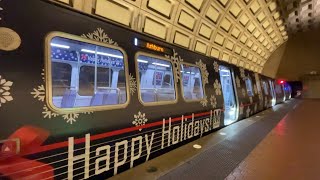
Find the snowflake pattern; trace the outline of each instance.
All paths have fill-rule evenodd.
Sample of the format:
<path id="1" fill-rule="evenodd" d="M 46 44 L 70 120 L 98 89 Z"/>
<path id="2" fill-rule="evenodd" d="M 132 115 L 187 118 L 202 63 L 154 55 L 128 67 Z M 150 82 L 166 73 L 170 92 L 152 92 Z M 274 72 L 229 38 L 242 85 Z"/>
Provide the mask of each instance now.
<path id="1" fill-rule="evenodd" d="M 242 90 L 242 94 L 244 98 L 246 95 L 246 91 L 243 87 Z"/>
<path id="2" fill-rule="evenodd" d="M 246 118 L 248 118 L 250 116 L 251 110 L 249 106 L 246 111 Z"/>
<path id="3" fill-rule="evenodd" d="M 219 63 L 218 65 L 217 61 L 214 61 L 213 65 L 214 67 L 215 72 L 218 73 L 219 71 Z"/>
<path id="4" fill-rule="evenodd" d="M 97 28 L 97 30 L 93 30 L 95 31 L 93 33 L 89 33 L 81 35 L 81 37 L 87 38 L 93 40 L 94 40 L 105 43 L 113 45 L 118 46 L 117 42 L 113 41 L 105 32 L 102 28 Z"/>
<path id="5" fill-rule="evenodd" d="M 129 76 L 129 84 L 130 94 L 133 95 L 137 90 L 137 82 L 133 76 L 132 75 L 131 73 Z"/>
<path id="6" fill-rule="evenodd" d="M 255 104 L 254 108 L 254 112 L 257 112 L 257 104 Z"/>
<path id="7" fill-rule="evenodd" d="M 11 86 L 12 88 L 13 83 L 12 81 L 8 81 L 0 76 L 0 109 L 3 103 L 4 104 L 13 100 L 13 98 L 10 92 Z"/>
<path id="8" fill-rule="evenodd" d="M 207 70 L 206 64 L 202 62 L 201 58 L 197 63 L 196 61 L 196 65 L 199 66 L 201 71 L 203 84 L 207 84 L 209 83 L 208 79 L 209 73 Z"/>
<path id="9" fill-rule="evenodd" d="M 146 114 L 145 113 L 141 113 L 139 110 L 138 114 L 134 114 L 134 121 L 131 123 L 137 127 L 145 125 L 145 123 L 149 120 L 146 118 Z M 141 129 L 143 128 L 139 129 L 139 131 L 143 130 Z"/>
<path id="10" fill-rule="evenodd" d="M 215 90 L 215 94 L 218 95 L 222 95 L 222 91 L 221 90 L 222 88 L 220 82 L 216 79 L 213 86 Z"/>
<path id="11" fill-rule="evenodd" d="M 77 113 L 68 113 L 70 114 L 65 114 L 63 115 L 63 119 L 66 120 L 67 123 L 72 124 L 75 122 L 76 122 L 76 121 L 79 116 L 79 114 Z"/>
<path id="12" fill-rule="evenodd" d="M 173 56 L 165 55 L 165 57 L 171 60 L 174 65 L 174 69 L 176 77 L 176 82 L 180 82 L 179 81 L 181 78 L 180 67 L 180 63 L 184 61 L 183 60 L 178 54 L 175 50 L 174 48 L 173 51 Z"/>
<path id="13" fill-rule="evenodd" d="M 253 97 L 251 95 L 249 98 L 250 103 L 252 104 L 253 102 Z"/>
<path id="14" fill-rule="evenodd" d="M 241 88 L 241 84 L 240 80 L 238 76 L 236 76 L 235 80 L 236 78 L 236 82 L 237 88 Z"/>
<path id="15" fill-rule="evenodd" d="M 256 84 L 254 84 L 254 88 L 252 89 L 254 89 L 254 93 L 257 94 L 258 94 L 258 92 Z"/>
<path id="16" fill-rule="evenodd" d="M 205 94 L 203 98 L 200 102 L 200 104 L 204 107 L 206 107 L 208 104 L 207 96 Z"/>
<path id="17" fill-rule="evenodd" d="M 246 78 L 245 71 L 243 68 L 240 68 L 240 76 L 243 80 L 244 79 Z"/>
<path id="18" fill-rule="evenodd" d="M 265 97 L 265 107 L 269 106 L 268 105 L 268 97 Z"/>
<path id="19" fill-rule="evenodd" d="M 48 118 L 51 119 L 53 117 L 57 117 L 58 115 L 58 114 L 53 112 L 45 105 L 44 104 L 43 111 L 42 113 L 44 118 Z"/>
<path id="20" fill-rule="evenodd" d="M 241 116 L 244 112 L 244 106 L 242 102 L 240 104 L 239 113 Z"/>
<path id="21" fill-rule="evenodd" d="M 210 103 L 213 109 L 215 109 L 217 106 L 217 100 L 215 96 L 213 95 L 211 95 L 210 99 Z"/>
<path id="22" fill-rule="evenodd" d="M 44 102 L 45 98 L 45 89 L 44 85 L 42 85 L 38 86 L 36 89 L 35 87 L 31 93 L 32 94 L 34 98 L 38 99 L 40 101 Z"/>

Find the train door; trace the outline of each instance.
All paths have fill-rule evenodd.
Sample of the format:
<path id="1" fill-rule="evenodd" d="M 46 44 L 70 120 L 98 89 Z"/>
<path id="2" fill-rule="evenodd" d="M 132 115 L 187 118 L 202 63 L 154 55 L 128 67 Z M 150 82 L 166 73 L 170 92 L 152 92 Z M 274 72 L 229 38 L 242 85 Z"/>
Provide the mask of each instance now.
<path id="1" fill-rule="evenodd" d="M 227 125 L 232 123 L 236 121 L 238 117 L 238 107 L 237 103 L 236 98 L 234 87 L 233 73 L 232 73 L 231 69 L 225 66 L 221 66 L 219 67 L 220 77 L 222 87 L 224 102 L 224 110 L 225 108 L 224 115 L 224 124 Z"/>
<path id="2" fill-rule="evenodd" d="M 274 86 L 274 84 L 272 80 L 269 80 L 270 89 L 272 98 L 272 105 L 273 107 L 276 103 L 276 96 Z"/>

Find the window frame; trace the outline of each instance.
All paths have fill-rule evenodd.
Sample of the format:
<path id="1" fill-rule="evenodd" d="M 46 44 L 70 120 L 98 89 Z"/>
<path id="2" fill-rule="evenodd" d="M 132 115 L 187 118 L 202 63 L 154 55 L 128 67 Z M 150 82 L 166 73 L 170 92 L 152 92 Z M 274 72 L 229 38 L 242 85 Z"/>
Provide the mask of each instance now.
<path id="1" fill-rule="evenodd" d="M 120 47 L 104 43 L 79 36 L 63 32 L 53 31 L 48 34 L 45 38 L 45 67 L 44 72 L 45 70 L 45 81 L 46 93 L 45 95 L 46 99 L 46 103 L 51 110 L 59 114 L 75 113 L 79 113 L 99 111 L 118 109 L 123 109 L 127 107 L 131 101 L 130 97 L 129 88 L 129 75 L 128 58 L 126 53 L 124 49 Z M 122 104 L 111 105 L 93 106 L 82 107 L 64 108 L 56 107 L 53 102 L 52 85 L 52 69 L 51 48 L 50 44 L 52 39 L 57 37 L 68 39 L 81 42 L 103 47 L 117 50 L 121 52 L 123 56 L 124 66 L 126 85 L 126 102 Z"/>
<path id="2" fill-rule="evenodd" d="M 205 91 L 205 87 L 203 83 L 203 79 L 201 69 L 198 65 L 186 62 L 181 62 L 179 65 L 179 72 L 181 76 L 180 82 L 182 99 L 186 102 L 189 103 L 196 102 L 200 102 L 205 99 L 206 94 Z M 201 81 L 203 94 L 203 98 L 194 100 L 195 99 L 189 100 L 185 99 L 184 94 L 183 79 L 182 73 L 181 70 L 181 65 L 183 65 L 184 64 L 190 66 L 196 67 L 199 68 L 200 73 L 201 77 Z"/>
<path id="3" fill-rule="evenodd" d="M 137 85 L 137 90 L 139 102 L 144 106 L 155 106 L 160 105 L 177 104 L 178 102 L 178 94 L 176 78 L 176 74 L 174 71 L 174 66 L 171 60 L 163 56 L 163 57 L 158 55 L 141 51 L 139 51 L 135 54 L 134 63 L 135 61 L 135 66 Z M 140 55 L 158 59 L 162 60 L 167 61 L 171 64 L 173 77 L 173 81 L 175 94 L 175 100 L 173 101 L 163 101 L 149 102 L 145 102 L 143 101 L 141 96 L 140 81 L 140 73 L 139 69 L 138 58 Z"/>

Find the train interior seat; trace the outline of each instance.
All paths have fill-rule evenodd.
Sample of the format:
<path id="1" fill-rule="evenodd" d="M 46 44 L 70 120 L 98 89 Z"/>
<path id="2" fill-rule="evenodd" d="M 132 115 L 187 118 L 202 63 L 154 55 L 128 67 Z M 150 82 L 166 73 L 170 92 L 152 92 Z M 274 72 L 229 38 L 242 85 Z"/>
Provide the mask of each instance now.
<path id="1" fill-rule="evenodd" d="M 107 95 L 106 92 L 96 92 L 92 98 L 91 99 L 90 106 L 100 106 L 104 104 L 103 102 Z"/>
<path id="2" fill-rule="evenodd" d="M 145 92 L 141 92 L 141 97 L 143 102 L 155 102 L 156 100 L 156 94 L 154 92 L 146 91 Z"/>
<path id="3" fill-rule="evenodd" d="M 77 94 L 76 91 L 76 90 L 67 89 L 64 94 L 62 98 L 61 105 L 62 108 L 70 108 L 74 107 L 76 99 Z"/>

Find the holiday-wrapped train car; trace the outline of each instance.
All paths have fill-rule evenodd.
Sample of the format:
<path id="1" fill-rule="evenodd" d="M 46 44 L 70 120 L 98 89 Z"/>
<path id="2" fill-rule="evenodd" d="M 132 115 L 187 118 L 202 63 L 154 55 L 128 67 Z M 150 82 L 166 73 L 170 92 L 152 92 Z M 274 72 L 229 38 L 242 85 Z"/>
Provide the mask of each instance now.
<path id="1" fill-rule="evenodd" d="M 184 144 L 232 123 L 250 116 L 285 100 L 289 95 L 283 86 L 273 79 L 262 75 L 154 38 L 128 29 L 100 18 L 73 10 L 62 4 L 49 1 L 33 0 L 24 1 L 12 0 L 2 0 L 0 5 L 4 11 L 1 18 L 0 25 L 0 112 L 1 126 L 0 179 L 70 179 L 107 178 L 158 156 Z"/>

